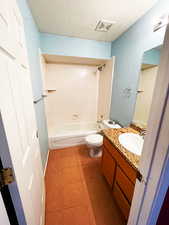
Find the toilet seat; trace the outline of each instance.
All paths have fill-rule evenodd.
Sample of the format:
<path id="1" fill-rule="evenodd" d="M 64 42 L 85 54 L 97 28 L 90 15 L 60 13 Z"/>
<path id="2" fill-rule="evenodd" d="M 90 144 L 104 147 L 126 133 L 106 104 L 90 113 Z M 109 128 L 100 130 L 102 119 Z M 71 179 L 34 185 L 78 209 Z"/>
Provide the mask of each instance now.
<path id="1" fill-rule="evenodd" d="M 102 145 L 103 143 L 103 136 L 99 134 L 91 134 L 93 135 L 89 135 L 85 138 L 86 142 L 90 145 L 93 145 L 98 147 Z"/>

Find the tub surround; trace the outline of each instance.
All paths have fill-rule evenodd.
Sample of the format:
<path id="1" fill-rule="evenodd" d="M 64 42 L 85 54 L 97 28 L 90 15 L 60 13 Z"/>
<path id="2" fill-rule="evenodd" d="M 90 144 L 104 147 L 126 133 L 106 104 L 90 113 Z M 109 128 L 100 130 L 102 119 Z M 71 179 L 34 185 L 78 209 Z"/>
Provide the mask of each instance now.
<path id="1" fill-rule="evenodd" d="M 46 89 L 51 89 L 53 88 L 57 90 L 49 94 L 45 100 L 45 104 L 47 119 L 47 124 L 49 132 L 50 137 L 52 132 L 53 134 L 56 135 L 58 128 L 64 126 L 69 126 L 69 124 L 90 123 L 97 121 L 98 90 L 99 86 L 99 73 L 96 73 L 96 66 L 91 66 L 79 64 L 80 65 L 72 64 L 58 64 L 46 63 L 45 85 Z M 77 128 L 81 130 L 81 127 Z"/>
<path id="2" fill-rule="evenodd" d="M 130 164 L 134 169 L 138 170 L 139 163 L 140 157 L 133 153 L 132 153 L 123 147 L 120 143 L 118 138 L 120 134 L 129 132 L 132 133 L 138 134 L 140 133 L 136 130 L 130 127 L 126 128 L 114 129 L 104 129 L 102 132 L 103 134 L 121 154 Z"/>

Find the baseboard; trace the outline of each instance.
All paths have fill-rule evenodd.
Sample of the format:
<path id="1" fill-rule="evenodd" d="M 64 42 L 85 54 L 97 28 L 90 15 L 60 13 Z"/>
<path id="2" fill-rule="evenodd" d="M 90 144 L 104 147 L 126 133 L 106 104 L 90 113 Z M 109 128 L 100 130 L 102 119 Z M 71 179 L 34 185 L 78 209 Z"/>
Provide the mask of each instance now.
<path id="1" fill-rule="evenodd" d="M 45 212 L 46 208 L 45 210 L 46 204 L 46 195 L 45 184 L 44 182 L 43 187 L 42 201 L 42 209 L 41 222 L 40 224 L 43 225 L 45 225 Z"/>
<path id="2" fill-rule="evenodd" d="M 46 198 L 45 182 L 45 180 L 44 178 L 43 188 L 42 203 L 42 210 L 41 221 L 41 225 L 45 225 L 45 212 Z M 47 167 L 49 155 L 50 150 L 48 150 L 47 157 L 43 173 L 44 177 L 45 177 Z"/>
<path id="3" fill-rule="evenodd" d="M 43 173 L 45 177 L 45 175 L 46 171 L 48 162 L 49 154 L 50 150 L 48 150 L 47 157 L 44 169 Z"/>

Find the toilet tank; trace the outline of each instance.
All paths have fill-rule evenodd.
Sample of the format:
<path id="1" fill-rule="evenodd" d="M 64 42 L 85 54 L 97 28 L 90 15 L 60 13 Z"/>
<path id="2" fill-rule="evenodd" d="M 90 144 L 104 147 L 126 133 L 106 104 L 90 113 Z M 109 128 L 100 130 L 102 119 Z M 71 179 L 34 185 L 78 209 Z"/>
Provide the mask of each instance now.
<path id="1" fill-rule="evenodd" d="M 123 127 L 114 121 L 110 120 L 103 120 L 99 122 L 98 121 L 98 126 L 100 130 L 102 130 L 108 128 L 121 128 Z"/>

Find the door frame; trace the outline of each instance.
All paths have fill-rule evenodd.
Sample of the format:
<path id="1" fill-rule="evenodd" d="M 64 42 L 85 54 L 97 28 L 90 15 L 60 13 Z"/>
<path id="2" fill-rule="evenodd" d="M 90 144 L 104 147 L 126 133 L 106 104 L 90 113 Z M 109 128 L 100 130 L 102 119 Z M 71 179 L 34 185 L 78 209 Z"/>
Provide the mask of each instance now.
<path id="1" fill-rule="evenodd" d="M 11 194 L 7 185 L 3 186 L 5 187 L 2 187 L 0 191 L 2 198 L 6 211 L 6 212 L 8 216 L 9 221 L 11 225 L 19 225 L 16 213 L 13 202 L 11 196 Z M 0 156 L 0 169 L 4 169 L 3 164 Z"/>
<path id="2" fill-rule="evenodd" d="M 10 225 L 12 224 L 10 223 L 8 215 L 5 207 L 3 199 L 1 193 L 0 196 L 0 212 L 1 224 Z"/>
<path id="3" fill-rule="evenodd" d="M 25 215 L 24 213 L 22 204 L 18 188 L 16 181 L 15 181 L 10 184 L 9 185 L 2 188 L 1 193 L 8 216 L 9 220 L 11 225 L 26 225 Z M 1 110 L 0 113 L 0 144 L 1 148 L 0 153 L 0 169 L 3 168 L 12 168 L 14 177 L 15 177 L 15 172 L 13 166 L 9 149 L 7 139 L 5 132 L 5 130 L 3 124 L 3 120 L 1 114 Z"/>
<path id="4" fill-rule="evenodd" d="M 143 148 L 143 152 L 141 157 L 139 169 L 143 177 L 142 181 L 140 183 L 137 179 L 132 203 L 129 217 L 127 225 L 155 225 L 163 202 L 164 200 L 168 185 L 169 185 L 169 179 L 166 181 L 166 174 L 169 173 L 169 125 L 168 120 L 169 116 L 169 26 L 168 24 L 166 31 L 163 47 L 162 46 L 161 58 L 158 73 L 154 92 L 152 102 L 148 124 L 147 131 Z"/>

